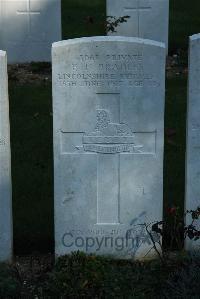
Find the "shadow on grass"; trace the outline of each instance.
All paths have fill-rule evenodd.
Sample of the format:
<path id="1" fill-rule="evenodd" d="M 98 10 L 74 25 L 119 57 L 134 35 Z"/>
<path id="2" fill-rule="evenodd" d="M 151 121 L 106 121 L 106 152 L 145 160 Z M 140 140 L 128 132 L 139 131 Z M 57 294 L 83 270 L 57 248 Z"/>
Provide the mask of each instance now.
<path id="1" fill-rule="evenodd" d="M 16 253 L 26 253 L 36 250 L 48 252 L 51 248 L 53 251 L 53 181 L 52 126 L 51 93 L 51 85 L 25 85 L 23 86 L 10 84 L 10 107 L 11 129 L 12 165 L 13 195 L 14 229 L 14 246 Z"/>

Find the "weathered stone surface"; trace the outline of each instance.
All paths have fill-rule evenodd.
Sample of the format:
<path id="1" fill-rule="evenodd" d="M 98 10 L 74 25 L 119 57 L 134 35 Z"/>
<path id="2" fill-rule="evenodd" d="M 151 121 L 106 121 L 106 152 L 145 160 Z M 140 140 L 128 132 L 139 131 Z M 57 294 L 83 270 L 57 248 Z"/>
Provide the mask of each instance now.
<path id="1" fill-rule="evenodd" d="M 188 106 L 187 131 L 187 144 L 186 167 L 186 195 L 185 206 L 186 210 L 193 210 L 200 206 L 200 34 L 190 36 L 189 78 Z M 186 239 L 186 248 L 190 250 L 195 249 L 199 249 L 200 241 L 195 241 Z M 186 219 L 186 223 L 187 225 L 191 224 L 191 218 L 189 215 Z M 199 220 L 194 222 L 194 226 L 198 225 Z M 200 230 L 200 226 L 198 226 Z"/>
<path id="2" fill-rule="evenodd" d="M 6 261 L 11 260 L 12 254 L 12 214 L 11 191 L 11 168 L 10 145 L 9 119 L 8 87 L 7 74 L 7 64 L 6 53 L 0 50 L 0 261 Z"/>
<path id="3" fill-rule="evenodd" d="M 8 63 L 39 61 L 51 61 L 51 45 L 52 43 L 61 39 L 61 5 L 60 0 L 0 0 L 0 48 L 7 51 L 8 59 Z"/>
<path id="4" fill-rule="evenodd" d="M 168 37 L 169 15 L 169 0 L 107 0 L 107 16 L 116 16 L 114 17 L 130 16 L 127 22 L 119 25 L 114 33 L 108 33 L 111 35 L 117 35 L 138 37 L 148 39 L 164 42 L 166 44 L 166 48 L 168 48 Z"/>
<path id="5" fill-rule="evenodd" d="M 163 191 L 163 142 L 164 108 L 165 62 L 166 51 L 164 44 L 135 38 L 119 37 L 93 37 L 65 41 L 53 44 L 53 90 L 55 193 L 55 229 L 56 255 L 62 255 L 73 251 L 80 250 L 89 253 L 108 254 L 121 258 L 143 258 L 152 246 L 150 239 L 142 224 L 162 219 Z M 151 250 L 149 257 L 154 254 Z"/>

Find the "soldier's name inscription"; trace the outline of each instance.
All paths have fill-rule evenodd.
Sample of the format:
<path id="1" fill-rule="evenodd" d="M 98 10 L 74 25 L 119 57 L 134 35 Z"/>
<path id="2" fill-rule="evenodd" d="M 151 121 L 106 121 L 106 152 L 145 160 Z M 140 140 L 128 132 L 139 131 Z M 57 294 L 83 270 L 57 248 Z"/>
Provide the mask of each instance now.
<path id="1" fill-rule="evenodd" d="M 150 87 L 158 87 L 160 84 L 158 78 L 154 78 L 153 75 L 144 71 L 144 62 L 142 53 L 134 53 L 132 54 L 122 54 L 118 55 L 114 54 L 98 55 L 84 55 L 82 54 L 74 61 L 67 68 L 72 70 L 70 72 L 62 73 L 57 74 L 57 83 L 59 86 L 82 87 L 94 87 L 92 86 L 101 87 L 114 87 L 126 85 L 128 86 L 137 87 L 149 86 Z"/>

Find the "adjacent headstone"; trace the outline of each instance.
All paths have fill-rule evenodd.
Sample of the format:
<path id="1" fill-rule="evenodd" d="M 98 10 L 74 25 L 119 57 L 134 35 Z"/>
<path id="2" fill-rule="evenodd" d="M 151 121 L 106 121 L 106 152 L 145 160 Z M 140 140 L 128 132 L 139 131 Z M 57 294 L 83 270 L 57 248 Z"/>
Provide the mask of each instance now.
<path id="1" fill-rule="evenodd" d="M 185 210 L 196 210 L 200 205 L 200 34 L 190 36 L 190 43 L 189 66 L 189 81 L 188 104 L 187 133 L 187 144 L 186 167 L 186 193 Z M 187 238 L 185 243 L 186 249 L 190 250 L 195 249 L 199 249 L 200 241 L 194 241 Z M 192 220 L 190 214 L 186 218 L 186 223 L 187 225 L 191 224 Z M 195 221 L 194 225 L 198 227 L 200 230 L 199 221 Z"/>
<path id="2" fill-rule="evenodd" d="M 39 61 L 51 61 L 51 45 L 52 43 L 61 39 L 61 5 L 60 0 L 0 0 L 0 47 L 7 52 L 9 63 Z"/>
<path id="3" fill-rule="evenodd" d="M 152 244 L 143 224 L 162 219 L 163 191 L 163 139 L 164 117 L 165 63 L 165 57 L 166 49 L 162 43 L 134 38 L 120 37 L 92 37 L 65 41 L 53 44 L 53 86 L 54 142 L 55 192 L 55 231 L 56 255 L 62 255 L 79 250 L 91 253 L 110 255 L 120 258 L 142 258 L 150 251 L 148 257 L 152 257 L 156 253 L 151 249 Z"/>
<path id="4" fill-rule="evenodd" d="M 10 145 L 9 119 L 8 89 L 7 72 L 7 62 L 6 53 L 0 50 L 0 261 L 7 261 L 11 260 L 12 256 L 12 214 L 11 191 L 11 168 Z"/>
<path id="5" fill-rule="evenodd" d="M 113 16 L 118 18 L 124 16 L 130 16 L 126 23 L 122 23 L 116 28 L 116 32 L 112 33 L 109 33 L 109 35 L 113 35 L 130 36 L 137 37 L 159 41 L 166 43 L 166 48 L 168 48 L 168 37 L 169 15 L 169 0 L 107 0 L 107 16 Z"/>

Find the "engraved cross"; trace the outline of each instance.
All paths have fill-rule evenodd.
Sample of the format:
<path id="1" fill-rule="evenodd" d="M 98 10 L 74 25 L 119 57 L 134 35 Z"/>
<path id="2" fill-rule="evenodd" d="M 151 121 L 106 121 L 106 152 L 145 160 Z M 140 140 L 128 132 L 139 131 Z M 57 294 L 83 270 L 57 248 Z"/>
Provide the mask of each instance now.
<path id="1" fill-rule="evenodd" d="M 115 225 L 121 223 L 120 218 L 121 192 L 120 188 L 121 162 L 122 155 L 146 154 L 154 155 L 156 150 L 156 132 L 132 132 L 132 131 L 128 123 L 121 122 L 121 98 L 120 93 L 106 92 L 98 92 L 96 95 L 97 121 L 92 132 L 69 132 L 61 131 L 61 150 L 62 154 L 79 154 L 96 155 L 97 167 L 97 224 L 106 225 Z"/>
<path id="2" fill-rule="evenodd" d="M 152 7 L 151 6 L 149 2 L 149 0 L 145 0 L 145 3 L 143 4 L 142 5 L 141 0 L 135 0 L 135 6 L 128 6 L 124 7 L 124 9 L 125 13 L 134 12 L 136 12 L 137 16 L 137 33 L 140 38 L 141 32 L 140 28 L 141 14 L 142 12 L 151 10 Z"/>
<path id="3" fill-rule="evenodd" d="M 17 14 L 22 15 L 27 15 L 28 17 L 29 22 L 28 20 L 29 31 L 29 35 L 31 35 L 32 23 L 32 15 L 40 15 L 41 12 L 36 10 L 32 10 L 31 7 L 31 0 L 25 0 L 27 1 L 26 5 L 27 3 L 27 9 L 25 10 L 19 10 L 18 9 Z"/>

